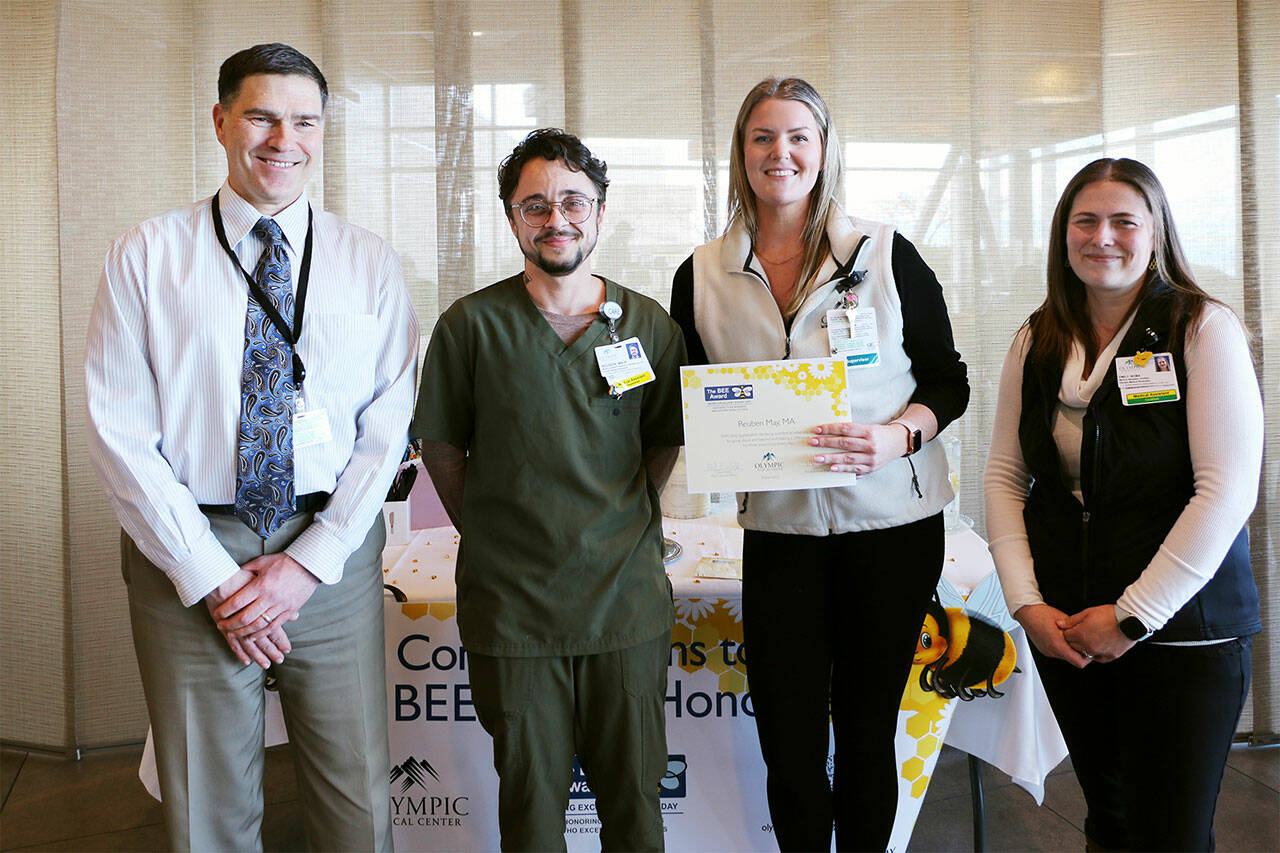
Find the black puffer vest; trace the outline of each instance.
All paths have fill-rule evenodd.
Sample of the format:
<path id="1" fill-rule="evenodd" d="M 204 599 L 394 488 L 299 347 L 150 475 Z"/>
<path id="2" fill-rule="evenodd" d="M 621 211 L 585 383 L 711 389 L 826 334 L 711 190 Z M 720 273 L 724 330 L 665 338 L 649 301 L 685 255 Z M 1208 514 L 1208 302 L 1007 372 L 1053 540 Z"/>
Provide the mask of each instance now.
<path id="1" fill-rule="evenodd" d="M 1024 369 L 1019 437 L 1022 454 L 1034 479 L 1023 514 L 1037 579 L 1044 601 L 1068 613 L 1115 601 L 1145 569 L 1194 493 L 1186 414 L 1186 377 L 1183 347 L 1170 345 L 1170 301 L 1174 296 L 1162 282 L 1145 298 L 1117 353 L 1121 357 L 1141 351 L 1171 352 L 1182 396 L 1180 401 L 1127 407 L 1122 404 L 1113 361 L 1085 414 L 1081 454 L 1082 507 L 1064 481 L 1052 430 L 1064 366 L 1035 363 L 1029 354 Z M 1261 630 L 1259 600 L 1249 560 L 1247 533 L 1242 528 L 1213 578 L 1154 635 L 1153 640 L 1171 642 L 1248 636 Z"/>

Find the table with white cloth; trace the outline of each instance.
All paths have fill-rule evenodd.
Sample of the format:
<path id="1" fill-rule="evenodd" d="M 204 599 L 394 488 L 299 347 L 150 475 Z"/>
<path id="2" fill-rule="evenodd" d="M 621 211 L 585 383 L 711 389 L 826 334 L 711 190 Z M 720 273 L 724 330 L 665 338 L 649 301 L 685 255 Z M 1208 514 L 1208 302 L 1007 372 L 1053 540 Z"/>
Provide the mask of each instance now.
<path id="1" fill-rule="evenodd" d="M 741 581 L 694 576 L 702 557 L 741 558 L 742 532 L 732 514 L 687 521 L 665 518 L 662 531 L 684 550 L 667 568 L 674 592 L 676 613 L 667 696 L 668 771 L 662 782 L 661 803 L 668 850 L 775 850 L 765 795 L 765 770 L 759 749 L 742 655 Z M 476 720 L 455 618 L 454 568 L 459 535 L 448 527 L 420 531 L 398 556 L 387 552 L 386 579 L 409 599 L 387 605 L 387 646 L 393 817 L 398 850 L 497 850 L 497 783 L 490 740 Z M 1003 697 L 945 701 L 920 689 L 916 668 L 904 692 L 897 746 L 899 758 L 899 806 L 889 850 L 905 850 L 943 740 L 1003 770 L 1040 802 L 1045 777 L 1067 752 L 1042 690 L 1021 629 L 1004 611 L 1004 625 L 1017 647 L 1019 671 L 1000 687 Z M 939 591 L 945 606 L 965 604 L 964 596 L 1002 599 L 986 543 L 970 530 L 948 534 L 944 578 Z M 576 765 L 565 822 L 569 850 L 599 850 L 595 803 Z"/>
<path id="2" fill-rule="evenodd" d="M 477 721 L 472 703 L 466 657 L 457 629 L 454 576 L 459 536 L 451 526 L 417 531 L 408 545 L 391 545 L 384 552 L 384 579 L 404 601 L 386 597 L 386 640 L 392 811 L 396 848 L 401 851 L 498 849 L 497 777 L 493 768 L 491 740 Z M 676 614 L 666 704 L 669 760 L 660 798 L 668 850 L 776 850 L 765 795 L 765 770 L 758 746 L 742 649 L 741 580 L 696 577 L 702 557 L 741 559 L 742 533 L 731 513 L 692 520 L 663 519 L 663 534 L 679 543 L 683 553 L 666 567 L 673 587 Z M 938 594 L 944 606 L 970 606 L 1008 633 L 1016 648 L 1018 670 L 999 689 L 1003 696 L 948 701 L 920 688 L 919 668 L 914 666 L 904 692 L 898 732 L 899 804 L 889 850 L 905 850 L 943 741 L 1000 768 L 1041 802 L 1044 779 L 1067 753 L 1039 680 L 1022 629 L 1007 614 L 985 542 L 970 530 L 947 533 L 946 560 Z M 566 814 L 566 837 L 569 850 L 599 850 L 598 821 L 591 793 L 576 762 Z M 286 738 L 274 693 L 268 705 L 268 745 Z M 144 757 L 143 777 L 155 795 L 154 774 Z M 874 612 L 875 601 L 851 606 L 850 625 L 857 623 L 857 605 Z"/>

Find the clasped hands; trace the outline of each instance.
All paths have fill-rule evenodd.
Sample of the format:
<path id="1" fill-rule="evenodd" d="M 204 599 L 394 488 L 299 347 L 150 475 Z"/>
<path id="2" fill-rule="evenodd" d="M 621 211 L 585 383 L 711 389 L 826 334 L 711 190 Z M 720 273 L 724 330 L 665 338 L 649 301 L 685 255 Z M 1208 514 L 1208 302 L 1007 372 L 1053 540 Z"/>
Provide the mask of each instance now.
<path id="1" fill-rule="evenodd" d="M 318 579 L 286 553 L 276 553 L 259 557 L 244 564 L 234 575 L 205 597 L 205 604 L 232 651 L 244 666 L 254 662 L 264 669 L 282 661 L 292 648 L 284 629 L 285 624 L 297 619 L 301 608 L 310 597 L 319 583 Z"/>
<path id="2" fill-rule="evenodd" d="M 1041 653 L 1049 657 L 1061 659 L 1081 669 L 1092 663 L 1108 663 L 1120 657 L 1137 643 L 1121 633 L 1116 619 L 1114 606 L 1109 604 L 1094 606 L 1070 615 L 1045 603 L 1020 606 L 1014 618 L 1023 626 L 1030 640 Z"/>
<path id="3" fill-rule="evenodd" d="M 906 449 L 904 429 L 901 424 L 893 423 L 877 425 L 848 422 L 828 423 L 812 429 L 815 437 L 809 439 L 810 446 L 830 448 L 842 452 L 824 453 L 814 456 L 814 462 L 828 465 L 831 471 L 865 475 L 873 472 L 903 455 Z"/>

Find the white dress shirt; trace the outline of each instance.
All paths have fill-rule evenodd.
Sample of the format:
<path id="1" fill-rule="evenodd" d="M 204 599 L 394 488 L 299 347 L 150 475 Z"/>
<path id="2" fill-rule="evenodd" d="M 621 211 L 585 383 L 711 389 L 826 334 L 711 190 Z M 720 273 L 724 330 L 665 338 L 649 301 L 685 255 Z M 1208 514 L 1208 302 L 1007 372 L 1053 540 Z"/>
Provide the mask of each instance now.
<path id="1" fill-rule="evenodd" d="M 209 198 L 143 222 L 116 240 L 108 251 L 89 325 L 86 365 L 90 455 L 125 531 L 173 583 L 184 606 L 193 605 L 240 568 L 214 537 L 198 504 L 234 504 L 242 361 L 249 286 L 215 238 Z M 295 493 L 332 492 L 332 499 L 285 551 L 324 583 L 340 581 L 347 557 L 363 542 L 380 508 L 405 448 L 414 401 L 418 325 L 396 253 L 377 235 L 316 209 L 310 277 L 298 350 L 307 370 L 302 392 L 307 410 L 327 409 L 331 441 L 294 450 Z M 245 269 L 252 273 L 264 245 L 250 232 L 262 214 L 224 183 L 218 194 L 227 239 Z M 308 200 L 305 194 L 274 217 L 284 234 L 296 293 L 307 229 Z"/>
<path id="2" fill-rule="evenodd" d="M 1152 630 L 1158 630 L 1215 575 L 1230 546 L 1256 506 L 1262 452 L 1263 410 L 1245 333 L 1231 309 L 1209 302 L 1185 346 L 1187 386 L 1184 390 L 1194 493 L 1149 564 L 1116 602 Z M 990 547 L 1011 614 L 1024 605 L 1044 603 L 1037 584 L 1022 513 L 1031 479 L 1018 440 L 1023 369 L 1030 340 L 1027 327 L 1021 328 L 1004 362 L 985 477 L 986 515 Z M 1082 379 L 1083 351 L 1075 351 L 1065 367 L 1053 432 L 1066 478 L 1078 498 L 1082 415 L 1109 368 L 1128 326 L 1128 321 L 1099 355 L 1088 378 Z"/>

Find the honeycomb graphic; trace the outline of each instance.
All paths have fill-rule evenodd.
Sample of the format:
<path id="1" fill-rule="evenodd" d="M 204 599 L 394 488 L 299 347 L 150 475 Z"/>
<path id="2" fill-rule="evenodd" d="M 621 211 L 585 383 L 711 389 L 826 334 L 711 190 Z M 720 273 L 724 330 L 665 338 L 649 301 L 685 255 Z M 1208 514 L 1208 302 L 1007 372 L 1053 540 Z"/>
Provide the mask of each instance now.
<path id="1" fill-rule="evenodd" d="M 945 700 L 935 692 L 923 690 L 918 682 L 923 665 L 913 665 L 899 708 L 910 713 L 905 723 L 905 733 L 916 742 L 916 754 L 904 762 L 901 768 L 902 777 L 911 783 L 911 795 L 918 800 L 923 797 L 931 778 L 925 772 L 926 760 L 934 756 L 942 746 L 942 734 L 950 707 L 957 699 Z"/>
<path id="2" fill-rule="evenodd" d="M 824 360 L 813 362 L 799 361 L 781 366 L 767 365 L 754 365 L 706 368 L 707 376 L 723 376 L 726 381 L 769 382 L 789 389 L 799 398 L 808 400 L 821 395 L 832 395 L 832 417 L 843 417 L 847 415 L 843 407 L 843 389 L 845 385 L 845 364 L 839 360 Z M 684 375 L 683 382 L 685 388 L 701 388 L 701 380 L 690 372 Z"/>
<path id="3" fill-rule="evenodd" d="M 682 599 L 678 603 L 677 621 L 672 631 L 672 642 L 691 650 L 695 643 L 700 643 L 706 658 L 705 663 L 695 663 L 693 654 L 673 656 L 673 664 L 691 674 L 702 668 L 717 674 L 717 690 L 742 695 L 748 688 L 745 663 L 739 653 L 743 638 L 740 603 L 721 599 Z M 727 650 L 720 647 L 726 640 L 731 642 Z"/>
<path id="4" fill-rule="evenodd" d="M 448 621 L 455 616 L 457 607 L 455 602 L 410 602 L 401 604 L 401 612 L 410 619 L 415 621 L 425 616 L 429 615 L 442 622 Z"/>

